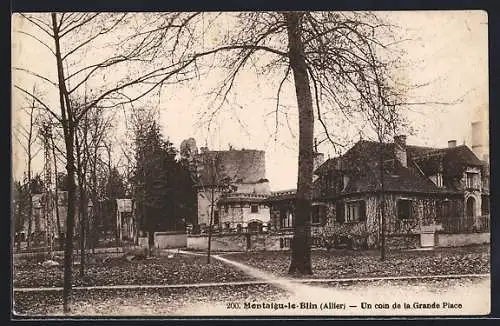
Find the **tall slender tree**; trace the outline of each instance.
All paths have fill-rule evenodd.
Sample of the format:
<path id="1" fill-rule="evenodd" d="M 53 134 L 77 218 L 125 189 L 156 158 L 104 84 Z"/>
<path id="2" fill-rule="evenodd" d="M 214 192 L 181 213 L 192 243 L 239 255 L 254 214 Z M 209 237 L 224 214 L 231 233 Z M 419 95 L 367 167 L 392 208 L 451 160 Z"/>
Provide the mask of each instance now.
<path id="1" fill-rule="evenodd" d="M 256 67 L 259 74 L 278 80 L 276 114 L 278 118 L 280 94 L 292 73 L 299 121 L 299 156 L 297 188 L 297 210 L 289 273 L 311 274 L 310 241 L 314 123 L 316 119 L 336 151 L 342 145 L 335 141 L 335 131 L 325 118 L 326 113 L 348 116 L 367 108 L 361 103 L 369 103 L 382 92 L 385 99 L 398 95 L 401 91 L 390 78 L 382 80 L 377 77 L 388 74 L 396 56 L 387 49 L 394 39 L 391 35 L 391 26 L 371 12 L 247 12 L 192 16 L 189 37 L 180 38 L 179 46 L 165 53 L 171 58 L 180 58 L 178 65 L 189 72 L 188 67 L 195 67 L 190 71 L 199 74 L 203 63 L 213 68 L 204 58 L 215 56 L 224 66 L 228 72 L 217 89 L 210 109 L 203 116 L 211 124 L 214 117 L 227 102 L 229 93 L 233 90 L 237 76 L 250 65 Z M 204 35 L 218 32 L 223 37 L 213 38 L 197 46 L 192 44 L 196 39 L 205 40 Z M 146 26 L 146 31 L 162 30 L 161 26 Z"/>

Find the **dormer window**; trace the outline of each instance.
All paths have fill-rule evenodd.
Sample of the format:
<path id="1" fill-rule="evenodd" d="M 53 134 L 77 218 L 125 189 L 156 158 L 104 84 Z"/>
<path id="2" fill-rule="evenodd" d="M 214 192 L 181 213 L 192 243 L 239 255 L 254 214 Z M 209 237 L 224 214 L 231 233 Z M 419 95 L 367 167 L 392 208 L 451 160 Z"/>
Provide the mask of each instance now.
<path id="1" fill-rule="evenodd" d="M 430 178 L 435 185 L 439 188 L 442 188 L 443 186 L 443 177 L 442 173 L 438 172 L 437 174 L 430 177 Z"/>
<path id="2" fill-rule="evenodd" d="M 436 186 L 440 188 L 443 187 L 443 177 L 442 173 L 437 173 L 436 178 Z"/>
<path id="3" fill-rule="evenodd" d="M 346 189 L 347 186 L 349 182 L 349 176 L 344 174 L 342 176 L 342 190 Z"/>
<path id="4" fill-rule="evenodd" d="M 479 188 L 478 184 L 478 180 L 479 178 L 478 173 L 471 172 L 467 172 L 466 175 L 466 188 L 469 189 L 475 189 Z"/>

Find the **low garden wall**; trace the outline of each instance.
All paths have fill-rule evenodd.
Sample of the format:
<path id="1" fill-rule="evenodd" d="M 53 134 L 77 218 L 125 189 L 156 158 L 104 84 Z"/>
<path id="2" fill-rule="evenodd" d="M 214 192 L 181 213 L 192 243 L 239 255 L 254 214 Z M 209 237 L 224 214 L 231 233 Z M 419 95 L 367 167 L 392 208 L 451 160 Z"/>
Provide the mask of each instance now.
<path id="1" fill-rule="evenodd" d="M 454 234 L 436 233 L 436 247 L 454 247 L 471 245 L 476 244 L 485 244 L 490 243 L 490 232 L 485 232 L 481 233 L 458 233 Z"/>
<path id="2" fill-rule="evenodd" d="M 293 234 L 281 234 L 255 233 L 241 233 L 239 234 L 213 234 L 211 241 L 211 250 L 216 251 L 270 251 L 289 250 Z M 207 250 L 208 242 L 208 235 L 187 235 L 187 248 L 193 250 Z"/>
<path id="3" fill-rule="evenodd" d="M 412 249 L 419 248 L 420 246 L 420 234 L 410 234 L 406 235 L 388 235 L 386 239 L 386 243 L 388 248 L 395 249 Z"/>
<path id="4" fill-rule="evenodd" d="M 187 234 L 184 232 L 154 232 L 154 247 L 159 249 L 174 248 L 187 248 Z"/>

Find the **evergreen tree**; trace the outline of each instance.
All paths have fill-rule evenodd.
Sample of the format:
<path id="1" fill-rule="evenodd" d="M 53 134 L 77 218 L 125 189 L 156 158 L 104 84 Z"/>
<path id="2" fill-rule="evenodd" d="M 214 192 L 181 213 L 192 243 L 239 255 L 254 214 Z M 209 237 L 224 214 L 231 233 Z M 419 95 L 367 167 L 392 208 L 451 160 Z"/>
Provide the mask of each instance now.
<path id="1" fill-rule="evenodd" d="M 155 121 L 151 121 L 148 126 L 136 130 L 136 169 L 133 181 L 135 188 L 136 216 L 138 217 L 140 229 L 149 233 L 151 245 L 153 241 L 153 233 L 157 231 L 176 230 L 183 230 L 187 221 L 191 221 L 195 213 L 195 196 L 187 161 L 176 159 L 178 152 L 170 141 L 164 139 L 160 131 L 160 127 Z"/>

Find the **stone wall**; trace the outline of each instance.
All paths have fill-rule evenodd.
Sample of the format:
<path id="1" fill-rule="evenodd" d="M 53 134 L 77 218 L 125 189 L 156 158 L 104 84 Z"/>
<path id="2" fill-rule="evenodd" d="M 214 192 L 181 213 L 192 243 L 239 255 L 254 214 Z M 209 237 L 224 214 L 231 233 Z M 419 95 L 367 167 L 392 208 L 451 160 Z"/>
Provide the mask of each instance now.
<path id="1" fill-rule="evenodd" d="M 289 250 L 290 248 L 291 240 L 294 236 L 291 234 L 272 234 L 274 235 L 266 234 L 250 234 L 250 242 L 249 240 L 250 247 L 247 249 L 250 251 L 272 251 Z"/>
<path id="2" fill-rule="evenodd" d="M 420 234 L 408 234 L 410 235 L 398 236 L 388 236 L 386 239 L 386 244 L 388 248 L 393 249 L 415 249 L 420 247 Z"/>
<path id="3" fill-rule="evenodd" d="M 154 232 L 154 247 L 162 249 L 169 248 L 187 248 L 187 234 L 183 232 L 182 233 L 178 232 Z"/>
<path id="4" fill-rule="evenodd" d="M 212 234 L 211 245 L 211 250 L 216 251 L 246 251 L 247 242 L 245 234 L 226 235 Z M 194 250 L 207 250 L 208 246 L 208 235 L 187 235 L 187 248 Z"/>
<path id="5" fill-rule="evenodd" d="M 484 233 L 473 233 L 451 234 L 442 234 L 440 233 L 436 234 L 436 247 L 453 247 L 470 245 L 477 244 L 485 244 L 490 243 L 490 239 L 491 237 L 489 231 Z"/>
<path id="6" fill-rule="evenodd" d="M 239 234 L 212 234 L 211 249 L 214 251 L 270 251 L 289 250 L 293 235 L 289 234 L 247 233 L 243 233 Z M 208 240 L 208 235 L 187 235 L 187 248 L 193 250 L 207 250 Z"/>

